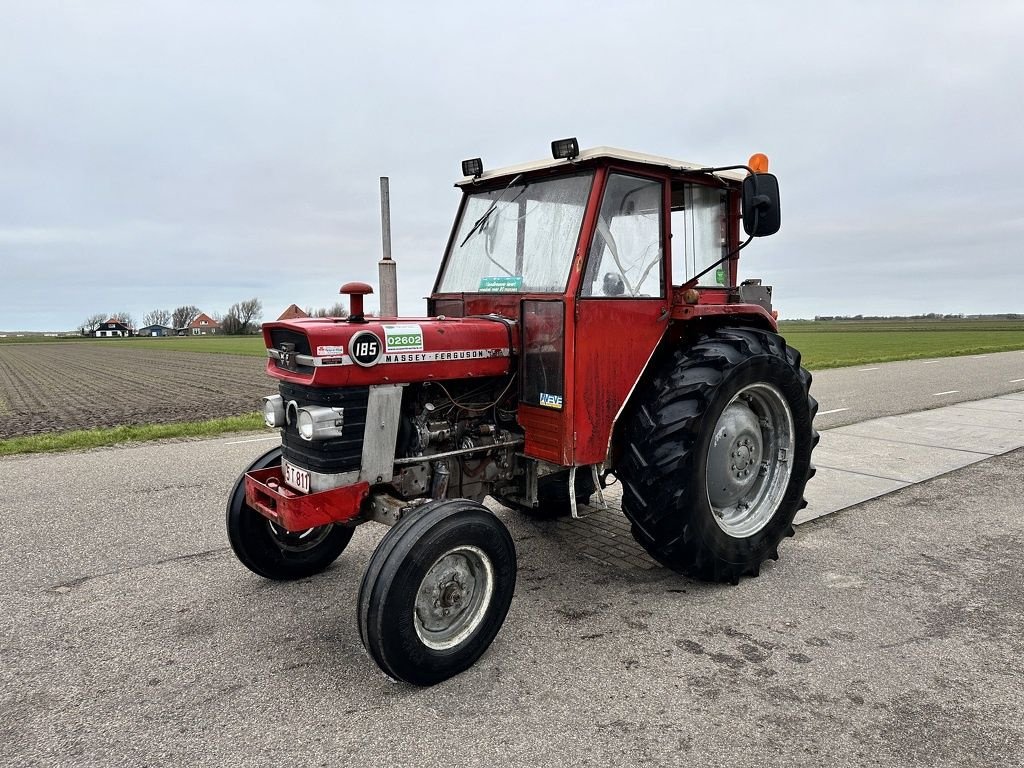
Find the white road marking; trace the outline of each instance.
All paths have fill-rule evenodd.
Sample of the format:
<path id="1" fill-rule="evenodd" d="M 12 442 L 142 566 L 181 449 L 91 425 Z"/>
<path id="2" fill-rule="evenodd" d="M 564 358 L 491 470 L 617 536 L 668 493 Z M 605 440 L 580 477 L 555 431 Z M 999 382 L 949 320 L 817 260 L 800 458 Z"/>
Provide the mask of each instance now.
<path id="1" fill-rule="evenodd" d="M 242 444 L 247 443 L 262 441 L 273 440 L 278 440 L 281 438 L 278 436 L 267 436 L 269 437 L 264 437 L 248 439 L 244 440 L 232 441 L 224 443 L 226 445 Z"/>
<path id="2" fill-rule="evenodd" d="M 930 360 L 928 361 L 924 361 L 923 364 L 936 364 L 942 361 L 940 360 Z"/>
<path id="3" fill-rule="evenodd" d="M 820 416 L 835 413 L 841 412 L 849 410 L 849 408 L 839 408 L 823 411 L 819 411 L 817 415 Z"/>
<path id="4" fill-rule="evenodd" d="M 977 359 L 982 358 L 988 357 L 990 355 L 986 354 L 981 354 L 983 355 L 971 355 L 970 357 Z"/>
<path id="5" fill-rule="evenodd" d="M 959 390 L 952 390 L 950 391 L 946 391 L 937 393 L 933 393 L 933 396 L 940 396 L 952 394 L 959 393 Z"/>
<path id="6" fill-rule="evenodd" d="M 1024 378 L 1022 378 L 1018 379 L 1010 380 L 1009 384 L 1010 383 L 1015 383 L 1024 382 Z"/>
<path id="7" fill-rule="evenodd" d="M 874 367 L 870 368 L 860 369 L 861 372 L 866 372 L 879 370 L 879 368 L 877 367 Z"/>

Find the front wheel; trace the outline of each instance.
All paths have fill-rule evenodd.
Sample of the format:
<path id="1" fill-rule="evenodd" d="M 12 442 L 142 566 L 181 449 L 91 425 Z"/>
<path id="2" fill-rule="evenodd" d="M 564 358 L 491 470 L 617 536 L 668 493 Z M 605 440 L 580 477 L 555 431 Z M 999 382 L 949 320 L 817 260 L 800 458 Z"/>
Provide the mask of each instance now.
<path id="1" fill-rule="evenodd" d="M 268 579 L 284 581 L 299 579 L 321 572 L 337 559 L 348 544 L 353 534 L 353 528 L 330 524 L 299 532 L 289 532 L 263 516 L 246 503 L 244 480 L 246 472 L 269 467 L 281 463 L 282 449 L 278 446 L 253 461 L 236 481 L 229 497 L 226 514 L 227 535 L 232 549 L 240 561 L 253 572 Z"/>
<path id="2" fill-rule="evenodd" d="M 780 540 L 793 534 L 792 520 L 803 505 L 803 489 L 815 470 L 809 460 L 818 436 L 811 425 L 818 405 L 808 392 L 812 376 L 800 366 L 800 355 L 777 334 L 755 329 L 727 328 L 705 335 L 688 349 L 676 351 L 672 360 L 649 382 L 629 413 L 622 434 L 622 457 L 616 473 L 623 483 L 622 510 L 631 521 L 634 537 L 661 564 L 699 579 L 737 583 L 742 575 L 757 575 L 764 559 L 777 559 Z"/>
<path id="3" fill-rule="evenodd" d="M 469 668 L 485 652 L 497 634 L 509 610 L 516 582 L 516 553 L 511 537 L 504 525 L 481 504 L 463 499 L 445 499 L 431 502 L 405 516 L 387 532 L 374 553 L 360 588 L 358 603 L 358 626 L 366 650 L 385 673 L 397 680 L 423 686 L 434 685 Z"/>

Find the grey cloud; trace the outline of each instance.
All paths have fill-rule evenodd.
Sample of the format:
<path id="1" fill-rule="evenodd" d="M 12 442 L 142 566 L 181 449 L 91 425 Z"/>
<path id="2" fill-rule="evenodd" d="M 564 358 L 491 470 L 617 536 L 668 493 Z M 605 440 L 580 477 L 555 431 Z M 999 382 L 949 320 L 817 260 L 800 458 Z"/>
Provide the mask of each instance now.
<path id="1" fill-rule="evenodd" d="M 0 33 L 0 263 L 6 282 L 0 329 L 69 329 L 93 312 L 126 308 L 138 317 L 154 307 L 193 303 L 212 313 L 255 293 L 272 315 L 290 303 L 329 305 L 345 280 L 375 281 L 380 237 L 377 177 L 391 176 L 394 238 L 403 311 L 422 311 L 459 196 L 451 187 L 462 158 L 480 155 L 489 167 L 543 157 L 550 139 L 576 134 L 584 146 L 607 144 L 710 163 L 742 162 L 753 151 L 767 151 L 783 185 L 783 230 L 743 252 L 741 272 L 774 281 L 782 315 L 934 311 L 1022 311 L 1019 297 L 991 298 L 991 275 L 1018 279 L 1022 197 L 1015 170 L 1024 161 L 1019 84 L 1024 78 L 1024 11 L 1015 3 L 734 3 L 712 6 L 664 2 L 560 6 L 536 1 L 507 6 L 402 3 L 383 6 L 319 3 L 97 2 L 82 5 L 39 2 L 8 9 Z"/>

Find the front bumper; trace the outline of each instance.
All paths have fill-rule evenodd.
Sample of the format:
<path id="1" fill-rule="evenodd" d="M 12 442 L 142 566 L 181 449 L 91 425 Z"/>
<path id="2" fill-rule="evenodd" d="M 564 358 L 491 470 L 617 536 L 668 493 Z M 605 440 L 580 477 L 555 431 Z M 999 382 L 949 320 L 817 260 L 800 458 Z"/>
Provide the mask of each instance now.
<path id="1" fill-rule="evenodd" d="M 316 527 L 334 523 L 348 523 L 359 515 L 364 501 L 369 493 L 369 483 L 361 482 L 324 491 L 306 494 L 293 490 L 284 484 L 281 466 L 276 466 L 247 472 L 245 476 L 246 503 L 260 514 L 291 532 L 300 532 Z"/>

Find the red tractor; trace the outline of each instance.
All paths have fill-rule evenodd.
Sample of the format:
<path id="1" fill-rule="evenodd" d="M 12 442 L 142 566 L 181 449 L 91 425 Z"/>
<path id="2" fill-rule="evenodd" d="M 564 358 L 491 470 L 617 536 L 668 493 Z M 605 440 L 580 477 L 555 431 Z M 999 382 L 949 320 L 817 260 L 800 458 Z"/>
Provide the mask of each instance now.
<path id="1" fill-rule="evenodd" d="M 576 516 L 612 473 L 622 484 L 622 507 L 636 539 L 661 565 L 697 579 L 736 583 L 773 558 L 801 506 L 817 435 L 812 426 L 817 407 L 798 353 L 779 336 L 768 285 L 737 278 L 738 251 L 753 239 L 779 229 L 778 183 L 760 154 L 744 165 L 717 168 L 608 148 L 580 151 L 574 138 L 552 144 L 554 159 L 484 173 L 480 159 L 463 162 L 463 197 L 424 318 L 365 318 L 362 299 L 372 288 L 360 282 L 341 287 L 352 303 L 348 318 L 305 318 L 264 324 L 268 374 L 279 381 L 279 393 L 263 399 L 266 423 L 281 430 L 282 444 L 255 461 L 236 482 L 227 506 L 227 530 L 234 553 L 251 571 L 273 580 L 299 579 L 321 572 L 343 552 L 358 524 L 373 520 L 390 526 L 370 560 L 358 596 L 358 627 L 369 655 L 394 679 L 429 686 L 465 670 L 485 652 L 505 620 L 516 582 L 516 551 L 505 525 L 481 503 L 487 495 L 528 514 Z"/>

